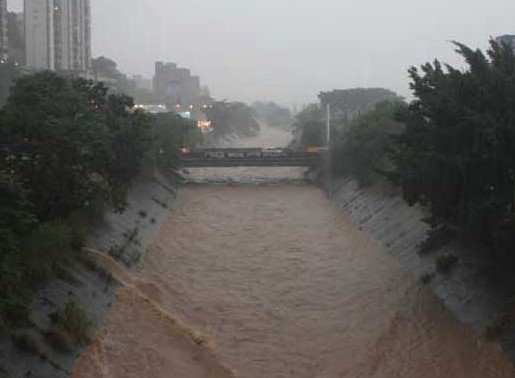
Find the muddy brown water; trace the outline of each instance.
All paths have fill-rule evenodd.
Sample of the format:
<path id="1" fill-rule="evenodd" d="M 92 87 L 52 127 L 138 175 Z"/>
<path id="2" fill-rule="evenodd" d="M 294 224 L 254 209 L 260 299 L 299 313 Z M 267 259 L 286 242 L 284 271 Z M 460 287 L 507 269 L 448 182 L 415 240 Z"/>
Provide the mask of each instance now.
<path id="1" fill-rule="evenodd" d="M 399 377 L 460 378 L 515 377 L 512 365 L 497 346 L 475 338 L 470 331 L 458 323 L 428 289 L 421 286 L 413 276 L 400 270 L 396 261 L 388 255 L 318 188 L 297 182 L 276 181 L 275 185 L 215 185 L 208 183 L 235 172 L 201 170 L 192 174 L 209 184 L 184 187 L 179 196 L 172 215 L 162 228 L 157 239 L 110 314 L 105 332 L 81 359 L 74 372 L 75 378 L 92 377 L 230 377 L 267 378 L 292 377 L 307 378 L 360 377 L 395 378 Z M 286 174 L 298 179 L 299 170 L 258 172 L 241 169 L 233 179 L 259 177 L 260 182 L 273 181 Z"/>

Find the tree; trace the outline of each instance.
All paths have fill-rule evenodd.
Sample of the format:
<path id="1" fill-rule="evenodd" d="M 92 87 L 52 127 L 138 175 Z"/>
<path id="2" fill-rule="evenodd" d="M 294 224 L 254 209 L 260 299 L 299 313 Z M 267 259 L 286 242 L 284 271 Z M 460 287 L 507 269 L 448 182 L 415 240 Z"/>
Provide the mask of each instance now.
<path id="1" fill-rule="evenodd" d="M 4 105 L 6 101 L 9 96 L 11 88 L 14 82 L 17 78 L 21 76 L 20 66 L 14 62 L 9 60 L 9 61 L 3 64 L 0 64 L 0 107 Z"/>
<path id="2" fill-rule="evenodd" d="M 271 127 L 290 127 L 292 123 L 292 118 L 290 110 L 279 105 L 273 102 L 254 102 L 252 105 L 252 109 L 255 111 L 256 118 L 263 122 L 267 125 Z"/>
<path id="3" fill-rule="evenodd" d="M 103 56 L 99 56 L 101 57 L 93 58 L 91 63 L 93 72 L 99 81 L 105 80 L 107 85 L 113 90 L 119 93 L 122 93 L 133 98 L 137 103 L 150 104 L 154 103 L 156 100 L 155 94 L 150 91 L 139 87 L 134 80 L 128 78 L 127 75 L 119 71 L 117 64 L 114 60 Z"/>
<path id="4" fill-rule="evenodd" d="M 396 114 L 402 103 L 397 101 L 385 101 L 375 104 L 374 108 L 354 119 L 346 130 L 335 138 L 334 149 L 334 165 L 337 171 L 344 174 L 348 174 L 356 178 L 363 185 L 372 183 L 383 177 L 382 172 L 391 171 L 394 167 L 389 155 L 396 147 L 394 137 L 403 132 L 404 126 L 396 120 Z"/>
<path id="5" fill-rule="evenodd" d="M 325 124 L 325 116 L 318 104 L 310 104 L 296 115 L 293 125 L 294 140 L 292 144 L 293 148 L 320 147 L 324 145 L 326 129 Z"/>
<path id="6" fill-rule="evenodd" d="M 100 56 L 91 60 L 91 66 L 94 73 L 98 75 L 105 76 L 111 78 L 116 78 L 121 75 L 120 71 L 118 70 L 116 62 L 104 56 Z"/>
<path id="7" fill-rule="evenodd" d="M 93 228 L 92 213 L 98 214 L 97 204 L 114 206 L 119 212 L 124 209 L 126 195 L 133 179 L 140 174 L 144 162 L 151 165 L 151 170 L 174 168 L 179 149 L 185 143 L 195 143 L 200 135 L 195 124 L 174 114 L 152 115 L 133 110 L 133 101 L 130 97 L 111 92 L 105 85 L 86 80 L 59 76 L 48 71 L 18 78 L 6 105 L 0 113 L 0 326 L 26 326 L 33 292 L 50 279 L 55 270 L 72 258 L 81 250 L 88 228 Z"/>
<path id="8" fill-rule="evenodd" d="M 188 120 L 175 113 L 161 113 L 153 116 L 152 139 L 151 147 L 147 152 L 147 161 L 154 167 L 166 170 L 176 168 L 178 160 L 178 153 L 181 148 L 193 146 L 201 141 L 202 136 L 201 132 L 194 121 Z"/>
<path id="9" fill-rule="evenodd" d="M 216 135 L 221 136 L 225 136 L 233 134 L 240 136 L 254 136 L 258 134 L 260 130 L 260 126 L 253 116 L 251 108 L 246 104 L 239 102 L 231 102 L 222 101 L 213 103 L 210 107 L 206 109 L 206 117 L 212 122 L 212 126 Z"/>
<path id="10" fill-rule="evenodd" d="M 14 154 L 22 186 L 28 190 L 27 196 L 34 205 L 39 218 L 47 220 L 67 216 L 72 212 L 99 197 L 105 198 L 117 206 L 123 206 L 123 196 L 132 178 L 137 174 L 148 140 L 149 121 L 146 116 L 132 111 L 132 99 L 122 95 L 109 94 L 105 86 L 84 80 L 70 80 L 49 72 L 44 72 L 22 78 L 18 80 L 5 107 L 0 127 L 5 135 L 10 135 L 13 145 L 24 147 L 22 154 Z"/>
<path id="11" fill-rule="evenodd" d="M 499 232 L 506 229 L 505 224 L 512 224 L 514 217 L 515 195 L 515 57 L 510 47 L 491 41 L 487 54 L 455 42 L 456 52 L 464 58 L 467 68 L 459 70 L 435 60 L 422 66 L 420 70 L 414 67 L 409 70 L 415 100 L 400 112 L 399 120 L 406 125 L 406 130 L 399 139 L 400 147 L 393 156 L 396 166 L 393 177 L 401 186 L 405 197 L 409 203 L 427 205 L 431 212 L 431 224 L 436 227 L 442 225 L 481 242 L 492 244 L 501 239 Z M 515 256 L 512 242 L 510 247 L 497 250 L 502 257 L 499 261 L 513 260 Z"/>

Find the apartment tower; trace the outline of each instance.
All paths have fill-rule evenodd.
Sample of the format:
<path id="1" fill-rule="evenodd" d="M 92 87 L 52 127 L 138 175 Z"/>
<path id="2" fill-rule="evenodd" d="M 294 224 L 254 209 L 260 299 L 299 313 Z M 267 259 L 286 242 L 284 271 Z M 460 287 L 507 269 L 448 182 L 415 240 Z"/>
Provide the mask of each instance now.
<path id="1" fill-rule="evenodd" d="M 7 0 L 0 0 L 0 61 L 5 61 L 8 56 L 8 48 L 7 25 Z"/>
<path id="2" fill-rule="evenodd" d="M 91 15 L 90 0 L 25 0 L 25 27 L 27 66 L 32 69 L 44 69 L 60 71 L 68 71 L 76 73 L 85 73 L 90 69 L 91 53 Z"/>

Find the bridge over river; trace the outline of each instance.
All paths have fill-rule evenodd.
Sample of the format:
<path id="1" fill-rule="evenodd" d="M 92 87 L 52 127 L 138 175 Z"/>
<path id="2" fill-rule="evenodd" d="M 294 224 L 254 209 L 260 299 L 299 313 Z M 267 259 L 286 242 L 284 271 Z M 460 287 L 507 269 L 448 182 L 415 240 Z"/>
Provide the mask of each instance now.
<path id="1" fill-rule="evenodd" d="M 323 152 L 302 152 L 296 151 L 286 148 L 204 148 L 202 149 L 184 149 L 181 154 L 181 166 L 185 168 L 224 167 L 313 167 L 321 164 Z"/>

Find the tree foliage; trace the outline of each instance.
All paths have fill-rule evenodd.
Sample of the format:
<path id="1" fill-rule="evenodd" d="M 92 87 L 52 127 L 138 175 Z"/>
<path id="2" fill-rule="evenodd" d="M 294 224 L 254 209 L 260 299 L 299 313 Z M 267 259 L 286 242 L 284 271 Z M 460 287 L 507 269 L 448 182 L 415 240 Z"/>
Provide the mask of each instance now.
<path id="1" fill-rule="evenodd" d="M 173 168 L 179 147 L 187 142 L 194 143 L 196 127 L 172 114 L 154 116 L 133 110 L 133 100 L 129 97 L 111 92 L 103 84 L 81 79 L 71 79 L 48 72 L 41 72 L 18 79 L 5 106 L 0 112 L 0 319 L 12 325 L 20 325 L 26 317 L 32 291 L 51 277 L 56 266 L 65 262 L 81 249 L 85 224 L 91 226 L 91 214 L 95 214 L 98 204 L 110 205 L 123 212 L 127 192 L 134 178 L 139 175 L 145 163 L 158 168 Z"/>
<path id="2" fill-rule="evenodd" d="M 419 69 L 414 67 L 409 70 L 415 99 L 412 103 L 402 109 L 399 120 L 406 124 L 406 132 L 399 138 L 400 148 L 393 156 L 396 166 L 394 178 L 401 186 L 408 203 L 418 203 L 429 207 L 432 217 L 431 222 L 433 226 L 444 225 L 477 240 L 490 244 L 513 239 L 515 187 L 515 57 L 510 47 L 492 41 L 486 54 L 456 42 L 457 53 L 463 57 L 467 67 L 463 71 L 436 61 L 424 65 Z M 502 257 L 498 261 L 514 260 L 513 240 L 496 249 Z"/>
<path id="3" fill-rule="evenodd" d="M 16 63 L 10 60 L 5 63 L 0 65 L 0 107 L 4 105 L 6 101 L 10 94 L 11 87 L 16 79 L 21 76 L 21 71 L 20 66 Z"/>
<path id="4" fill-rule="evenodd" d="M 118 69 L 116 62 L 104 56 L 100 56 L 91 60 L 91 65 L 92 69 L 95 74 L 113 78 L 115 78 L 122 74 Z"/>
<path id="5" fill-rule="evenodd" d="M 348 128 L 341 133 L 336 135 L 333 146 L 334 166 L 337 171 L 344 174 L 349 174 L 356 178 L 363 185 L 370 184 L 383 177 L 382 172 L 389 171 L 394 167 L 389 155 L 396 147 L 393 137 L 403 132 L 404 126 L 396 120 L 397 109 L 403 104 L 397 101 L 384 101 L 374 106 L 371 110 L 353 120 Z"/>
<path id="6" fill-rule="evenodd" d="M 212 123 L 212 125 L 215 135 L 220 136 L 234 135 L 243 136 L 254 136 L 258 134 L 261 128 L 259 124 L 255 119 L 251 108 L 246 104 L 239 102 L 232 102 L 221 101 L 215 102 L 206 110 L 206 116 Z"/>
<path id="7" fill-rule="evenodd" d="M 290 127 L 292 123 L 292 116 L 290 110 L 279 105 L 273 102 L 255 102 L 252 104 L 252 108 L 254 111 L 257 119 L 271 127 Z"/>
<path id="8" fill-rule="evenodd" d="M 135 81 L 127 77 L 127 75 L 119 71 L 117 63 L 113 60 L 104 56 L 100 56 L 91 60 L 92 69 L 98 80 L 106 80 L 106 84 L 110 86 L 112 90 L 115 90 L 116 92 L 125 94 L 134 98 L 139 103 L 148 104 L 152 104 L 156 102 L 155 94 L 143 88 L 140 88 Z"/>
<path id="9" fill-rule="evenodd" d="M 324 146 L 326 137 L 325 116 L 323 112 L 318 104 L 310 104 L 297 114 L 295 117 L 293 125 L 294 141 L 295 147 L 300 147 L 304 148 L 311 147 L 319 147 Z"/>
<path id="10" fill-rule="evenodd" d="M 147 160 L 152 166 L 163 169 L 172 169 L 177 167 L 178 159 L 178 151 L 184 147 L 191 147 L 202 141 L 202 134 L 194 121 L 186 119 L 175 113 L 160 113 L 153 116 L 152 138 L 153 142 L 147 153 Z"/>
<path id="11" fill-rule="evenodd" d="M 19 153 L 13 153 L 14 165 L 24 187 L 28 189 L 28 198 L 34 205 L 38 218 L 49 219 L 68 216 L 73 210 L 90 202 L 95 198 L 102 197 L 119 207 L 124 204 L 118 193 L 124 193 L 130 180 L 138 173 L 139 163 L 149 143 L 149 119 L 145 114 L 132 112 L 132 99 L 122 95 L 108 94 L 107 88 L 102 85 L 83 80 L 72 81 L 48 72 L 21 78 L 15 86 L 2 114 L 2 125 L 10 135 L 12 144 L 23 150 Z"/>

